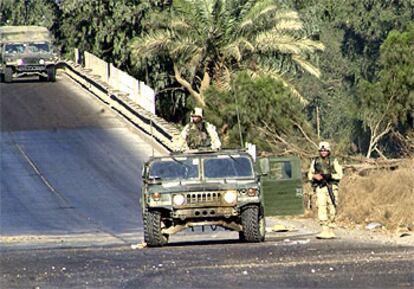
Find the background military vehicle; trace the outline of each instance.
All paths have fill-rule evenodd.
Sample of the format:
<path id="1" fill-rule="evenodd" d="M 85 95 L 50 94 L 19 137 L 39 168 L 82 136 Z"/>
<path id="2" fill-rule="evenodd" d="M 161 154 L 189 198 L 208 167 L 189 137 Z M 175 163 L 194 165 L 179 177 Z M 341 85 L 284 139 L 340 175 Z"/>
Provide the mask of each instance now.
<path id="1" fill-rule="evenodd" d="M 173 154 L 162 157 L 153 157 L 144 165 L 142 177 L 143 181 L 142 192 L 142 208 L 144 224 L 144 240 L 150 246 L 161 246 L 167 243 L 168 236 L 190 227 L 205 225 L 220 226 L 231 230 L 238 231 L 241 240 L 251 242 L 260 242 L 265 240 L 265 225 L 263 195 L 260 183 L 260 177 L 256 174 L 252 157 L 244 151 L 222 151 L 209 153 Z"/>
<path id="2" fill-rule="evenodd" d="M 53 49 L 51 35 L 47 28 L 38 26 L 2 26 L 0 29 L 0 78 L 6 82 L 10 82 L 15 78 L 37 75 L 41 80 L 56 81 L 56 66 L 58 58 Z"/>

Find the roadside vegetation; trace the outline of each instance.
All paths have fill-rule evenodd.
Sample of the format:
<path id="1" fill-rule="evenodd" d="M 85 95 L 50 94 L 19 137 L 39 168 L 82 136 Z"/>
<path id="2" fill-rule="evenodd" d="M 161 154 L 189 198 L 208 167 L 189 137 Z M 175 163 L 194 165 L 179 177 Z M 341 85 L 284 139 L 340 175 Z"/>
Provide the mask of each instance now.
<path id="1" fill-rule="evenodd" d="M 366 175 L 362 176 L 355 173 L 349 174 L 346 176 L 341 184 L 341 205 L 339 211 L 339 221 L 344 224 L 359 225 L 363 227 L 370 223 L 379 223 L 386 229 L 390 230 L 409 231 L 414 231 L 414 158 L 401 164 L 399 168 L 394 170 L 383 170 L 371 171 Z"/>
<path id="2" fill-rule="evenodd" d="M 68 0 L 2 0 L 0 4 L 0 25 L 35 24 L 47 26 L 52 30 L 64 56 L 72 57 L 73 48 L 91 52 L 144 81 L 156 90 L 157 114 L 179 126 L 185 123 L 192 108 L 197 105 L 205 107 L 207 118 L 217 126 L 225 147 L 238 147 L 242 140 L 256 143 L 259 150 L 281 155 L 298 153 L 304 160 L 314 156 L 319 139 L 329 140 L 334 144 L 335 154 L 350 163 L 413 157 L 414 150 L 414 1 L 360 0 L 337 1 L 327 0 L 141 0 L 100 0 L 90 1 Z M 344 206 L 341 218 L 355 222 L 367 219 L 382 221 L 391 220 L 391 226 L 398 226 L 404 212 L 412 212 L 412 168 L 402 168 L 397 171 L 374 173 L 364 177 L 348 176 L 344 183 Z M 401 214 L 394 211 L 396 207 L 401 208 Z M 413 221 L 411 214 L 407 222 Z"/>

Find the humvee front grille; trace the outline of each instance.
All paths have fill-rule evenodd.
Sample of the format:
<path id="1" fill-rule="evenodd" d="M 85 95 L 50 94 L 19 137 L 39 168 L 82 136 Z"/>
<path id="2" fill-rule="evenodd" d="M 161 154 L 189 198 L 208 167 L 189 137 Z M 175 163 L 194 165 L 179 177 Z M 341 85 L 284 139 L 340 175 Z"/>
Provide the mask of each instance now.
<path id="1" fill-rule="evenodd" d="M 45 66 L 41 65 L 26 65 L 22 66 L 18 66 L 17 69 L 19 71 L 41 71 L 45 70 Z"/>
<path id="2" fill-rule="evenodd" d="M 223 195 L 219 192 L 198 192 L 194 193 L 188 193 L 186 194 L 186 198 L 187 204 L 208 204 L 217 203 L 217 204 L 221 203 L 221 195 Z"/>
<path id="3" fill-rule="evenodd" d="M 23 58 L 23 63 L 28 64 L 35 64 L 33 65 L 39 64 L 39 60 L 41 59 L 38 58 Z"/>

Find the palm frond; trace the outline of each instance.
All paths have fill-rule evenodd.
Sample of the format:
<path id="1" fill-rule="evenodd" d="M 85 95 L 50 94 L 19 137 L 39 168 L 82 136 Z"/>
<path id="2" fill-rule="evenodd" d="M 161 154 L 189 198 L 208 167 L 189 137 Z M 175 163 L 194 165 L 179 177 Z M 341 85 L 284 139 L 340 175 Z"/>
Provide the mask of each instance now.
<path id="1" fill-rule="evenodd" d="M 243 31 L 251 30 L 251 28 L 253 25 L 253 20 L 251 19 L 247 19 L 241 23 L 240 26 L 240 30 Z"/>
<path id="2" fill-rule="evenodd" d="M 191 57 L 187 63 L 188 63 L 187 66 L 192 67 L 198 67 L 203 58 L 204 53 L 204 49 L 200 47 L 198 47 L 193 53 L 191 56 Z"/>
<path id="3" fill-rule="evenodd" d="M 306 71 L 318 78 L 320 78 L 321 74 L 320 70 L 315 66 L 311 63 L 302 57 L 298 56 L 299 55 L 294 55 L 292 58 L 296 63 Z"/>
<path id="4" fill-rule="evenodd" d="M 184 31 L 190 29 L 192 29 L 191 25 L 184 20 L 182 19 L 172 19 L 169 24 L 169 28 L 173 30 L 180 31 Z"/>
<path id="5" fill-rule="evenodd" d="M 281 82 L 285 87 L 289 89 L 293 96 L 297 98 L 300 102 L 301 104 L 305 106 L 309 103 L 307 99 L 302 96 L 296 89 L 294 85 L 292 84 L 287 80 L 282 77 L 280 71 L 272 67 L 268 66 L 263 67 L 259 66 L 256 75 L 265 75 L 270 77 Z"/>
<path id="6" fill-rule="evenodd" d="M 278 21 L 285 20 L 300 20 L 299 14 L 295 11 L 291 10 L 285 10 L 281 11 L 277 11 L 279 12 L 275 14 L 274 19 L 274 20 Z"/>
<path id="7" fill-rule="evenodd" d="M 236 60 L 238 62 L 240 61 L 242 57 L 241 52 L 239 47 L 239 43 L 236 42 L 235 44 L 234 42 L 230 44 L 223 48 L 222 52 L 224 57 L 229 59 L 232 58 Z"/>
<path id="8" fill-rule="evenodd" d="M 255 48 L 253 44 L 245 38 L 244 37 L 240 37 L 223 48 L 222 51 L 223 55 L 227 58 L 228 57 L 234 59 L 238 62 L 242 60 L 243 55 L 247 52 L 252 53 L 255 49 Z"/>
<path id="9" fill-rule="evenodd" d="M 139 58 L 150 58 L 155 55 L 163 53 L 168 51 L 169 46 L 172 42 L 172 35 L 170 31 L 166 30 L 161 30 L 163 31 L 158 31 L 148 34 L 142 38 L 135 38 L 131 45 L 133 51 L 133 55 Z"/>
<path id="10" fill-rule="evenodd" d="M 240 30 L 245 32 L 252 32 L 255 26 L 261 26 L 257 23 L 264 20 L 263 19 L 272 19 L 279 8 L 275 3 L 275 1 L 271 0 L 264 0 L 262 1 L 258 1 L 252 6 L 249 11 L 243 14 L 243 17 L 240 22 Z"/>
<path id="11" fill-rule="evenodd" d="M 187 0 L 184 2 L 187 2 L 189 6 L 187 11 L 193 15 L 194 15 L 194 20 L 199 22 L 199 24 L 203 27 L 207 28 L 212 26 L 214 22 L 214 20 L 212 16 L 214 5 L 215 0 Z"/>
<path id="12" fill-rule="evenodd" d="M 298 39 L 294 37 L 284 34 L 280 34 L 275 29 L 271 32 L 266 32 L 258 34 L 255 40 L 255 44 L 259 51 L 266 53 L 273 52 L 278 52 L 286 54 L 296 54 L 313 53 L 317 51 L 324 51 L 324 45 L 320 42 L 311 40 L 306 38 L 302 38 Z"/>
<path id="13" fill-rule="evenodd" d="M 256 4 L 257 0 L 248 0 L 242 7 L 242 8 L 239 15 L 239 19 L 245 19 L 247 15 L 251 10 L 254 6 Z M 236 3 L 239 1 L 235 1 Z"/>
<path id="14" fill-rule="evenodd" d="M 224 65 L 218 66 L 220 65 L 216 65 L 215 70 L 217 71 L 216 76 L 214 80 L 216 86 L 219 91 L 229 91 L 231 88 L 231 76 L 232 74 L 228 67 Z"/>
<path id="15" fill-rule="evenodd" d="M 301 21 L 295 20 L 280 20 L 275 26 L 274 28 L 279 31 L 298 31 L 304 29 L 303 24 Z"/>
<path id="16" fill-rule="evenodd" d="M 242 37 L 241 39 L 240 37 L 238 41 L 240 49 L 243 50 L 250 52 L 256 51 L 255 50 L 255 48 L 253 44 L 247 39 Z"/>
<path id="17" fill-rule="evenodd" d="M 194 53 L 200 48 L 188 39 L 186 40 L 181 40 L 180 42 L 176 41 L 172 44 L 169 53 L 172 58 L 177 58 L 190 59 Z"/>
<path id="18" fill-rule="evenodd" d="M 246 20 L 250 19 L 254 21 L 255 20 L 261 17 L 269 16 L 269 14 L 275 13 L 279 8 L 277 4 L 276 4 L 274 0 L 264 0 L 260 1 L 256 1 L 256 2 L 244 16 L 242 20 Z"/>

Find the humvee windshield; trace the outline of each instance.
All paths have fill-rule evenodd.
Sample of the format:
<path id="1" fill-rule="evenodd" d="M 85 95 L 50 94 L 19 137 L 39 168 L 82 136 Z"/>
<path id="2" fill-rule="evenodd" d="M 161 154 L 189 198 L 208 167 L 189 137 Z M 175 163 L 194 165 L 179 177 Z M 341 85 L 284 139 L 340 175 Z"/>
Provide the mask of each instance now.
<path id="1" fill-rule="evenodd" d="M 218 179 L 241 178 L 254 178 L 254 173 L 252 163 L 249 157 L 237 155 L 221 155 L 213 157 L 203 156 L 169 158 L 167 158 L 156 160 L 149 165 L 149 179 L 172 180 L 180 180 L 199 179 L 201 170 L 200 169 L 201 163 L 203 166 L 203 170 L 204 174 L 201 179 Z"/>
<path id="2" fill-rule="evenodd" d="M 33 53 L 48 53 L 50 50 L 49 44 L 45 42 L 43 43 L 28 43 L 10 44 L 6 44 L 5 47 L 5 53 L 8 54 L 12 54 Z"/>
<path id="3" fill-rule="evenodd" d="M 29 43 L 27 47 L 27 50 L 32 53 L 42 53 L 49 52 L 49 44 L 47 43 Z"/>
<path id="4" fill-rule="evenodd" d="M 179 180 L 192 179 L 199 178 L 199 168 L 198 159 L 170 159 L 166 160 L 155 161 L 151 164 L 149 168 L 149 178 L 158 178 L 162 180 Z"/>
<path id="5" fill-rule="evenodd" d="M 204 172 L 206 178 L 238 178 L 253 177 L 253 170 L 251 161 L 249 158 L 240 156 L 228 156 L 224 155 L 217 158 L 208 158 L 204 160 Z"/>
<path id="6" fill-rule="evenodd" d="M 24 52 L 25 50 L 25 45 L 23 44 L 6 44 L 5 47 L 5 53 L 10 54 L 19 54 Z"/>

